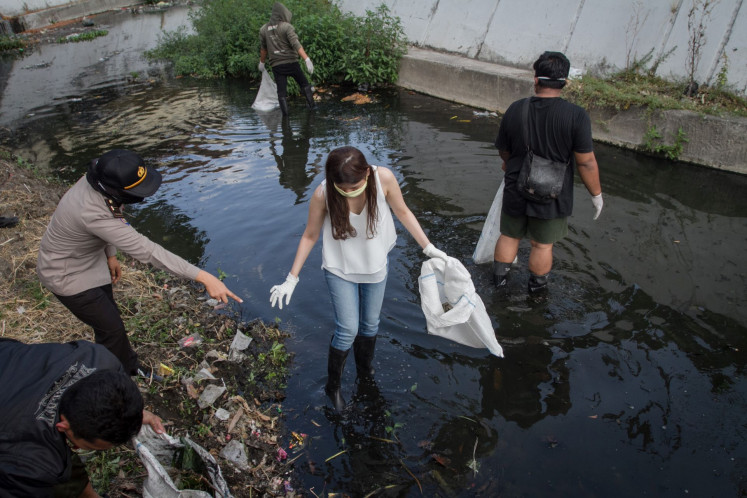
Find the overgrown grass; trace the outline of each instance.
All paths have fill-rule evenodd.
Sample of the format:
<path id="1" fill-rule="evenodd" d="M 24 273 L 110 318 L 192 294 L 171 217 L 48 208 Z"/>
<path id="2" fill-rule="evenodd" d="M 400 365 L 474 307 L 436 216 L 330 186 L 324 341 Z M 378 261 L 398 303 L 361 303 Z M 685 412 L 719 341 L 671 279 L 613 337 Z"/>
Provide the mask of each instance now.
<path id="1" fill-rule="evenodd" d="M 580 79 L 570 81 L 564 92 L 565 97 L 587 109 L 609 107 L 619 110 L 624 110 L 634 107 L 641 107 L 651 111 L 673 109 L 689 110 L 706 114 L 747 116 L 747 99 L 716 87 L 700 86 L 696 95 L 689 97 L 685 96 L 686 83 L 672 82 L 651 74 L 641 73 L 634 70 L 627 70 L 615 74 L 607 78 L 600 78 L 586 74 Z"/>
<path id="2" fill-rule="evenodd" d="M 14 37 L 4 36 L 0 36 L 0 52 L 3 52 L 13 50 L 24 49 L 26 45 L 24 41 L 18 38 Z"/>
<path id="3" fill-rule="evenodd" d="M 313 81 L 318 84 L 343 82 L 379 84 L 396 82 L 399 61 L 406 50 L 406 41 L 399 19 L 392 16 L 384 5 L 362 17 L 345 14 L 329 0 L 289 0 L 283 3 L 293 14 L 292 22 L 304 48 L 314 63 Z M 258 78 L 260 74 L 257 68 L 260 49 L 259 30 L 269 19 L 274 1 L 268 0 L 204 0 L 189 14 L 194 34 L 189 34 L 183 29 L 168 33 L 161 38 L 157 48 L 146 53 L 149 58 L 172 60 L 176 74 L 203 77 L 243 77 Z"/>

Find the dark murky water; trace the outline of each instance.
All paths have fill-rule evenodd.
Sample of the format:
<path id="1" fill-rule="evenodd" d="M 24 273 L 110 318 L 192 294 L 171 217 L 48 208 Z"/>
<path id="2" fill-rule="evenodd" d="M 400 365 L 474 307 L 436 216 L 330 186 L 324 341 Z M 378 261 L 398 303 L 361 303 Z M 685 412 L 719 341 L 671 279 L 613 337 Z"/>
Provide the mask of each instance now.
<path id="1" fill-rule="evenodd" d="M 377 93 L 378 103 L 362 107 L 330 99 L 311 115 L 294 99 L 289 122 L 282 123 L 278 114 L 261 115 L 250 108 L 256 90 L 241 82 L 170 81 L 159 85 L 125 81 L 131 71 L 161 71 L 132 55 L 128 64 L 71 60 L 82 74 L 100 74 L 90 84 L 68 84 L 59 94 L 23 92 L 16 82 L 37 78 L 58 79 L 50 68 L 31 69 L 29 59 L 7 62 L 0 119 L 15 152 L 74 180 L 84 171 L 86 160 L 112 147 L 129 147 L 158 162 L 166 180 L 161 190 L 136 215 L 133 224 L 163 245 L 212 271 L 225 271 L 228 285 L 246 299 L 241 311 L 245 318 L 279 319 L 294 335 L 288 346 L 297 354 L 283 407 L 288 429 L 310 435 L 310 444 L 294 464 L 301 486 L 318 494 L 341 490 L 358 497 L 384 487 L 379 496 L 744 496 L 747 492 L 747 380 L 744 373 L 747 360 L 747 265 L 743 257 L 747 234 L 747 178 L 683 164 L 671 163 L 597 144 L 605 195 L 605 209 L 595 223 L 586 191 L 579 183 L 569 237 L 557 245 L 548 300 L 534 302 L 526 294 L 528 244 L 522 244 L 519 270 L 510 275 L 511 298 L 499 298 L 491 288 L 489 266 L 476 266 L 469 260 L 502 173 L 493 145 L 499 119 L 475 116 L 470 108 L 397 90 Z M 347 143 L 362 148 L 371 162 L 391 167 L 399 179 L 406 200 L 435 244 L 467 265 L 507 355 L 502 359 L 427 335 L 416 286 L 423 255 L 403 228 L 393 253 L 376 357 L 377 387 L 358 393 L 351 360 L 342 386 L 351 406 L 342 419 L 324 409 L 327 346 L 334 321 L 321 269 L 320 243 L 311 254 L 289 308 L 270 309 L 269 287 L 284 280 L 305 224 L 310 193 L 321 181 L 327 151 Z M 86 50 L 110 51 L 105 37 Z M 142 16 L 118 23 L 123 34 Z"/>

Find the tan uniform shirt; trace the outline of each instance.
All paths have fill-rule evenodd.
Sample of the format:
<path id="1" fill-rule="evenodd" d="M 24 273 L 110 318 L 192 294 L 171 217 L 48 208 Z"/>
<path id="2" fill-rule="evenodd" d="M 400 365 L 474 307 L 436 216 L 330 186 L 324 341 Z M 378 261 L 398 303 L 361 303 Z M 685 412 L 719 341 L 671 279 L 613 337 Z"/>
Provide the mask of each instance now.
<path id="1" fill-rule="evenodd" d="M 122 217 L 116 217 L 109 208 L 105 197 L 91 187 L 84 176 L 63 196 L 54 213 L 40 244 L 37 265 L 37 273 L 42 284 L 53 293 L 63 296 L 71 296 L 90 289 L 111 283 L 111 277 L 106 258 L 115 255 L 118 249 L 140 261 L 170 272 L 180 277 L 194 280 L 200 269 L 140 234 Z"/>

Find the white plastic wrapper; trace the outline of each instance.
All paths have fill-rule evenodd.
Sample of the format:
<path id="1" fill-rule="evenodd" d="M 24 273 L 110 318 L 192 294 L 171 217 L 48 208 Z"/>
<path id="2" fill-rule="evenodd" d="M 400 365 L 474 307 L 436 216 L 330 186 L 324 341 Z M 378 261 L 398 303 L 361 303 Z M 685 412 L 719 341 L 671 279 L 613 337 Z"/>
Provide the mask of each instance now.
<path id="1" fill-rule="evenodd" d="M 146 468 L 148 475 L 143 486 L 143 498 L 214 498 L 209 493 L 199 490 L 179 490 L 175 485 L 164 466 L 169 466 L 176 451 L 186 445 L 167 434 L 156 434 L 149 425 L 144 424 L 140 432 L 132 441 L 138 455 Z M 185 443 L 191 447 L 202 459 L 206 467 L 213 486 L 219 492 L 215 494 L 224 498 L 231 498 L 232 495 L 223 477 L 219 466 L 211 454 L 188 438 L 184 438 Z"/>

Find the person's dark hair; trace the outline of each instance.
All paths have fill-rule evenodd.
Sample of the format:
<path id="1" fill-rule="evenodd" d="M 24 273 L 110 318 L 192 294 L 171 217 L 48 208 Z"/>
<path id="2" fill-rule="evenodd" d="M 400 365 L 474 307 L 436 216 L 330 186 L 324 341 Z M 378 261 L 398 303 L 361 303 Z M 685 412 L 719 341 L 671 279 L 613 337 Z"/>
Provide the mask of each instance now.
<path id="1" fill-rule="evenodd" d="M 372 169 L 362 152 L 353 146 L 345 146 L 333 150 L 329 153 L 325 167 L 327 203 L 330 215 L 333 238 L 343 240 L 357 235 L 350 222 L 349 215 L 349 208 L 347 199 L 336 191 L 333 184 L 354 184 L 363 180 L 368 172 L 372 173 Z M 376 233 L 376 221 L 378 216 L 376 180 L 373 174 L 369 174 L 367 185 L 365 190 L 367 210 L 367 238 L 373 238 Z"/>
<path id="2" fill-rule="evenodd" d="M 539 86 L 548 88 L 561 89 L 566 85 L 566 80 L 570 70 L 570 63 L 566 56 L 560 52 L 556 52 L 546 51 L 534 62 L 533 67 Z"/>
<path id="3" fill-rule="evenodd" d="M 124 373 L 106 370 L 95 372 L 77 382 L 67 389 L 60 399 L 59 414 L 66 417 L 75 436 L 90 442 L 100 440 L 117 445 L 123 444 L 140 431 L 144 405 L 142 396 L 135 382 Z"/>

